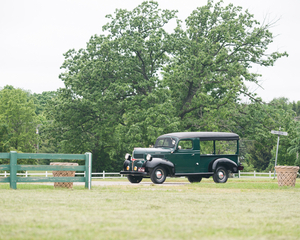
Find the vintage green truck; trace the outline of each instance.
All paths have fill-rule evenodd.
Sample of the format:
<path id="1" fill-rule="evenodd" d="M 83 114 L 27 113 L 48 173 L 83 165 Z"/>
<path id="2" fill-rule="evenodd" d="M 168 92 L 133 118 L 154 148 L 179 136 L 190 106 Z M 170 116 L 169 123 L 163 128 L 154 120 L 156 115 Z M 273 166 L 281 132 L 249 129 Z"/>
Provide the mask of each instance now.
<path id="1" fill-rule="evenodd" d="M 225 183 L 229 177 L 229 173 L 236 173 L 244 168 L 239 161 L 239 137 L 236 133 L 222 132 L 176 132 L 162 135 L 158 137 L 153 148 L 134 148 L 132 155 L 126 153 L 123 169 L 119 174 L 127 175 L 128 180 L 132 183 L 137 183 L 141 182 L 143 178 L 151 178 L 151 181 L 156 184 L 162 184 L 165 180 L 167 176 L 174 177 L 179 177 L 186 176 L 190 182 L 200 182 L 203 177 L 208 178 L 212 176 L 215 183 Z"/>

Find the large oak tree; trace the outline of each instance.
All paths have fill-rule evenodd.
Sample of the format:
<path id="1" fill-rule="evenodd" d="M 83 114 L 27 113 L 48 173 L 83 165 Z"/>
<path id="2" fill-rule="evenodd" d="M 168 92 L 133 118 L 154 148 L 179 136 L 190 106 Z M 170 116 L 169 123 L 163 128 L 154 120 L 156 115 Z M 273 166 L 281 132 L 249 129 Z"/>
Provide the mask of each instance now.
<path id="1" fill-rule="evenodd" d="M 92 36 L 85 49 L 71 50 L 66 53 L 62 67 L 64 71 L 60 76 L 65 85 L 51 102 L 48 112 L 48 117 L 55 120 L 52 125 L 52 135 L 61 145 L 62 152 L 84 152 L 89 151 L 93 153 L 94 171 L 121 168 L 123 152 L 131 151 L 134 146 L 141 147 L 152 144 L 157 136 L 163 133 L 174 131 L 224 130 L 223 120 L 230 118 L 230 113 L 243 94 L 255 99 L 248 91 L 245 84 L 247 81 L 256 83 L 258 75 L 251 72 L 251 65 L 272 66 L 275 61 L 287 53 L 267 53 L 267 48 L 273 39 L 269 24 L 262 25 L 257 22 L 250 13 L 232 5 L 224 6 L 222 2 L 214 4 L 210 0 L 205 6 L 197 8 L 186 20 L 184 27 L 179 20 L 173 32 L 166 31 L 165 25 L 176 20 L 176 11 L 159 9 L 158 4 L 152 1 L 145 1 L 131 11 L 118 8 L 114 15 L 107 16 L 110 20 L 103 28 L 103 34 Z"/>

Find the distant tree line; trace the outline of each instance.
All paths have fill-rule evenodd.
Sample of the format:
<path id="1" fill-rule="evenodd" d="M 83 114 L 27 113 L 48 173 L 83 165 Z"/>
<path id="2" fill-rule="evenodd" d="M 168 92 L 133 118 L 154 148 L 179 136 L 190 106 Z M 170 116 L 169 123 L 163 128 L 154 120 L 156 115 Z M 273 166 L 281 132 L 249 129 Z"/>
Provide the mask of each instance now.
<path id="1" fill-rule="evenodd" d="M 206 5 L 195 9 L 184 23 L 176 17 L 177 11 L 169 10 L 161 10 L 156 2 L 145 1 L 131 11 L 121 9 L 117 9 L 114 15 L 108 15 L 109 22 L 103 26 L 103 34 L 92 36 L 84 49 L 70 50 L 64 54 L 65 60 L 61 68 L 65 71 L 59 76 L 66 86 L 54 92 L 34 94 L 8 86 L 0 91 L 0 151 L 14 150 L 28 152 L 78 153 L 91 152 L 93 156 L 93 171 L 117 171 L 121 169 L 125 153 L 132 151 L 134 147 L 149 147 L 160 134 L 178 131 L 226 131 L 238 133 L 241 138 L 241 160 L 247 168 L 259 171 L 274 169 L 275 151 L 277 136 L 271 134 L 271 130 L 287 131 L 290 135 L 281 138 L 278 163 L 284 165 L 299 165 L 300 137 L 300 126 L 297 118 L 300 114 L 300 101 L 291 103 L 285 98 L 272 99 L 268 104 L 247 89 L 247 81 L 256 83 L 260 74 L 250 72 L 253 65 L 272 66 L 276 60 L 288 54 L 279 52 L 267 53 L 267 47 L 273 40 L 273 35 L 269 30 L 272 24 L 259 24 L 249 12 L 231 4 L 224 6 L 222 2 L 208 1 Z M 178 23 L 173 31 L 169 32 L 166 27 L 172 21 Z"/>

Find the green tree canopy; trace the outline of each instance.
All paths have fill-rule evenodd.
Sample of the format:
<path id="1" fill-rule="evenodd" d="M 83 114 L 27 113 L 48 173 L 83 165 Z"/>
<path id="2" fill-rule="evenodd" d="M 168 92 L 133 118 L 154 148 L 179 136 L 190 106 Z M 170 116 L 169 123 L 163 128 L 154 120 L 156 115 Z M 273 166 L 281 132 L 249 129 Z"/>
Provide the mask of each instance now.
<path id="1" fill-rule="evenodd" d="M 288 153 L 287 149 L 291 147 L 291 139 L 294 139 L 297 133 L 296 127 L 297 123 L 294 119 L 295 115 L 294 111 L 291 108 L 286 98 L 280 98 L 278 99 L 274 99 L 269 103 L 254 102 L 247 104 L 236 104 L 236 107 L 230 111 L 231 116 L 230 120 L 224 122 L 226 123 L 224 124 L 232 126 L 232 130 L 237 133 L 245 139 L 252 140 L 249 144 L 249 148 L 244 157 L 247 165 L 252 165 L 257 171 L 268 170 L 273 170 L 274 168 L 277 142 L 277 135 L 272 134 L 270 130 L 279 130 L 288 132 L 288 137 L 284 136 L 280 138 L 280 146 L 278 154 L 278 164 L 285 165 L 290 164 L 288 165 L 294 164 L 296 158 L 295 154 Z"/>
<path id="2" fill-rule="evenodd" d="M 35 131 L 37 124 L 37 120 L 35 112 L 35 105 L 32 100 L 30 100 L 28 92 L 24 91 L 20 89 L 16 89 L 11 86 L 8 86 L 0 91 L 0 121 L 1 123 L 0 128 L 1 134 L 0 147 L 2 151 L 16 150 L 23 152 L 35 152 L 35 148 L 36 140 Z"/>
<path id="3" fill-rule="evenodd" d="M 36 106 L 36 114 L 38 115 L 42 115 L 45 110 L 45 108 L 49 100 L 56 96 L 56 91 L 45 91 L 40 94 L 36 93 L 33 93 L 31 96 Z"/>
<path id="4" fill-rule="evenodd" d="M 210 113 L 221 110 L 224 106 L 228 107 L 238 101 L 243 94 L 255 100 L 255 95 L 251 94 L 247 89 L 245 82 L 252 82 L 257 83 L 257 77 L 261 75 L 255 73 L 251 73 L 251 67 L 256 64 L 263 66 L 272 66 L 275 61 L 279 58 L 288 54 L 284 53 L 267 53 L 268 46 L 273 40 L 272 34 L 269 30 L 271 24 L 262 25 L 257 21 L 253 17 L 247 10 L 243 12 L 241 7 L 236 7 L 231 4 L 224 7 L 221 1 L 213 5 L 213 1 L 208 1 L 207 5 L 197 8 L 186 20 L 186 31 L 180 25 L 175 29 L 176 37 L 176 50 L 172 63 L 165 68 L 164 79 L 165 85 L 170 89 L 178 115 L 183 121 L 185 129 L 199 130 L 202 126 L 207 127 Z M 214 118 L 218 115 L 214 113 Z"/>
<path id="5" fill-rule="evenodd" d="M 243 12 L 241 8 L 232 5 L 224 6 L 222 2 L 214 4 L 210 0 L 205 6 L 197 8 L 186 20 L 186 29 L 177 20 L 177 26 L 171 34 L 165 30 L 165 25 L 176 18 L 176 11 L 159 9 L 157 2 L 145 1 L 131 11 L 118 8 L 114 15 L 107 15 L 109 22 L 102 28 L 106 34 L 94 35 L 87 44 L 86 49 L 70 50 L 65 54 L 65 60 L 62 66 L 64 72 L 59 76 L 65 85 L 50 102 L 47 111 L 47 118 L 54 120 L 51 126 L 51 135 L 60 145 L 61 151 L 72 152 L 92 152 L 95 170 L 120 168 L 123 161 L 122 157 L 125 152 L 131 151 L 133 147 L 143 147 L 152 144 L 157 136 L 165 132 L 192 130 L 191 131 L 237 129 L 237 122 L 230 118 L 243 94 L 255 100 L 257 98 L 246 90 L 246 81 L 256 83 L 259 75 L 250 71 L 253 64 L 271 67 L 277 59 L 288 54 L 279 52 L 269 53 L 265 51 L 274 38 L 269 31 L 270 25 L 260 25 L 248 11 Z"/>
<path id="6" fill-rule="evenodd" d="M 122 144 L 126 136 L 130 135 L 131 139 L 137 139 L 131 134 L 135 131 L 148 138 L 138 138 L 142 145 L 149 144 L 150 141 L 146 129 L 142 129 L 146 121 L 152 121 L 148 118 L 158 113 L 149 108 L 147 115 L 143 110 L 161 102 L 165 107 L 160 106 L 161 110 L 159 114 L 173 105 L 163 102 L 162 97 L 157 97 L 158 91 L 157 86 L 159 81 L 158 74 L 162 67 L 169 59 L 167 55 L 171 47 L 171 37 L 162 27 L 175 16 L 175 11 L 163 10 L 158 9 L 158 4 L 153 2 L 144 2 L 132 11 L 117 9 L 114 17 L 108 15 L 111 21 L 102 28 L 110 33 L 106 36 L 102 35 L 92 37 L 88 43 L 86 49 L 81 49 L 77 52 L 72 49 L 65 54 L 65 61 L 62 67 L 65 71 L 60 77 L 64 82 L 66 87 L 58 92 L 58 96 L 51 102 L 49 110 L 49 118 L 54 120 L 55 138 L 61 143 L 63 151 L 80 152 L 89 151 L 93 153 L 94 164 L 108 168 L 114 163 L 104 164 L 111 154 L 119 158 L 124 152 Z M 130 145 L 124 148 L 127 152 Z"/>

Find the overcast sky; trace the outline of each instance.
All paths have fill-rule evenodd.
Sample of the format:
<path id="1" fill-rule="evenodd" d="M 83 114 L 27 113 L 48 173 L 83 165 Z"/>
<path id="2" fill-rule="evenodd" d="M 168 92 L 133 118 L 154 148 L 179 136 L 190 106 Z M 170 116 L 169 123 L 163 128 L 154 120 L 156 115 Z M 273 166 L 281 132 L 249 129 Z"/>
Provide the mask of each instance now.
<path id="1" fill-rule="evenodd" d="M 108 22 L 105 15 L 114 13 L 116 8 L 123 8 L 131 10 L 143 1 L 141 0 L 50 0 L 0 0 L 0 90 L 6 85 L 12 85 L 16 88 L 21 88 L 25 90 L 29 90 L 33 93 L 41 93 L 45 91 L 54 91 L 65 85 L 58 77 L 61 72 L 60 67 L 64 60 L 63 53 L 74 48 L 78 50 L 86 47 L 86 43 L 93 34 L 102 34 L 102 26 Z M 251 91 L 255 91 L 266 103 L 276 97 L 286 97 L 291 101 L 300 101 L 300 83 L 299 72 L 300 46 L 299 42 L 300 0 L 224 0 L 225 5 L 232 3 L 247 9 L 261 22 L 265 21 L 270 22 L 280 19 L 271 30 L 276 36 L 268 52 L 277 51 L 288 51 L 289 57 L 280 58 L 273 67 L 252 69 L 255 72 L 260 73 L 264 76 L 260 80 L 263 89 L 251 86 Z M 206 5 L 207 0 L 157 0 L 161 9 L 179 10 L 178 17 L 184 21 L 196 7 Z"/>

